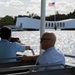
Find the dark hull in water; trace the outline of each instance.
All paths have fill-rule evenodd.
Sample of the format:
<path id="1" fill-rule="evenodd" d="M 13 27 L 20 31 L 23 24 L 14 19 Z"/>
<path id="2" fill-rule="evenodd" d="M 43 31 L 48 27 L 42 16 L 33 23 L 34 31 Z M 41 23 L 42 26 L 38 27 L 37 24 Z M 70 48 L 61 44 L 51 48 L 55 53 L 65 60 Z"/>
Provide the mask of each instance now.
<path id="1" fill-rule="evenodd" d="M 31 31 L 39 31 L 39 29 L 30 29 L 32 28 L 28 29 L 30 28 L 26 29 L 25 28 L 22 30 Z"/>
<path id="2" fill-rule="evenodd" d="M 63 30 L 75 30 L 75 28 L 66 28 L 64 29 L 60 29 Z"/>

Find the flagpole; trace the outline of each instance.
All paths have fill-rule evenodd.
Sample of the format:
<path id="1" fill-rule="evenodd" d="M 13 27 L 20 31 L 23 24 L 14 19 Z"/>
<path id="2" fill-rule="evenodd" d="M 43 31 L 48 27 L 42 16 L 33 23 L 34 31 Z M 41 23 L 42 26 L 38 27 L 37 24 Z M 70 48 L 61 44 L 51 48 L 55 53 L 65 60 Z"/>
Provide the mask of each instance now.
<path id="1" fill-rule="evenodd" d="M 56 23 L 56 8 L 54 4 L 54 11 L 55 13 L 54 20 Z"/>
<path id="2" fill-rule="evenodd" d="M 53 25 L 57 26 L 55 25 L 56 21 L 56 11 L 55 2 L 51 2 L 53 3 L 49 3 L 49 6 L 54 6 L 54 13 L 55 11 L 54 18 L 54 24 Z"/>
<path id="3" fill-rule="evenodd" d="M 40 39 L 45 31 L 45 10 L 46 6 L 45 6 L 46 4 L 46 0 L 41 0 L 41 21 L 40 25 L 41 23 L 40 28 Z M 40 55 L 42 53 L 41 44 L 40 45 Z"/>
<path id="4" fill-rule="evenodd" d="M 56 19 L 56 5 L 55 7 L 56 3 L 54 6 L 54 13 L 55 11 L 54 20 L 54 29 L 57 30 Z"/>

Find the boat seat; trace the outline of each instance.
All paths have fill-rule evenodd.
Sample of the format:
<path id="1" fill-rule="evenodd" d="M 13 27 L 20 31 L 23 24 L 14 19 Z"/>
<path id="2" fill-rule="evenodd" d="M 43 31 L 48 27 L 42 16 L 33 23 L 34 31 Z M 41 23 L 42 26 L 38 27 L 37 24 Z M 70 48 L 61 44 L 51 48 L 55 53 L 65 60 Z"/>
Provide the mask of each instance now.
<path id="1" fill-rule="evenodd" d="M 57 64 L 55 65 L 40 65 L 42 66 L 38 65 L 40 66 L 34 65 L 26 65 L 18 66 L 10 67 L 0 68 L 0 74 L 4 75 L 8 74 L 6 75 L 73 75 L 71 73 L 73 68 L 74 71 L 73 67 L 67 67 L 69 68 L 65 67 L 67 68 L 64 67 L 63 69 L 57 69 L 53 70 L 45 71 L 36 72 L 35 69 L 37 68 L 51 66 L 51 67 L 54 66 L 58 66 L 63 64 Z"/>

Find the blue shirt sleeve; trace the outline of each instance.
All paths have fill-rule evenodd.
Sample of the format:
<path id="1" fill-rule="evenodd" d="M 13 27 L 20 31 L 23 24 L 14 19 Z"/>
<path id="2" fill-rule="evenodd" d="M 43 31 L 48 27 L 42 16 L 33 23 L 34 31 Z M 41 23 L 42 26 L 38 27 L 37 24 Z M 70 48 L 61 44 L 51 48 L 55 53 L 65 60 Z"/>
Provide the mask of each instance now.
<path id="1" fill-rule="evenodd" d="M 11 45 L 15 50 L 16 52 L 19 51 L 23 52 L 26 48 L 26 46 L 16 42 L 12 42 L 12 45 Z"/>

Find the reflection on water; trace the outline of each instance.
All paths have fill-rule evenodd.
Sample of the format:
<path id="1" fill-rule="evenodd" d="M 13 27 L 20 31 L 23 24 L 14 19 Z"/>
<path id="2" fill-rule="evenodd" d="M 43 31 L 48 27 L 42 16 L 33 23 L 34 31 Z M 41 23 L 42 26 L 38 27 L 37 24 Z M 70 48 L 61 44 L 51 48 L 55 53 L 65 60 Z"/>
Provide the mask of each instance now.
<path id="1" fill-rule="evenodd" d="M 74 40 L 75 36 L 75 31 L 60 31 L 56 30 L 58 31 L 51 30 L 53 31 L 49 30 L 46 30 L 46 32 L 54 32 L 57 38 L 56 45 L 57 49 L 58 48 L 64 53 L 68 54 L 75 55 L 75 38 Z M 33 50 L 34 50 L 35 54 L 39 54 L 40 46 L 40 31 L 16 31 L 14 32 L 13 30 L 12 36 L 17 37 L 19 37 L 22 42 L 23 43 L 27 45 L 30 45 Z M 74 61 L 75 63 L 75 60 L 73 60 Z M 28 52 L 27 51 L 27 53 L 28 53 Z"/>

